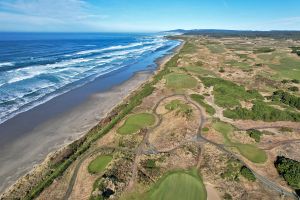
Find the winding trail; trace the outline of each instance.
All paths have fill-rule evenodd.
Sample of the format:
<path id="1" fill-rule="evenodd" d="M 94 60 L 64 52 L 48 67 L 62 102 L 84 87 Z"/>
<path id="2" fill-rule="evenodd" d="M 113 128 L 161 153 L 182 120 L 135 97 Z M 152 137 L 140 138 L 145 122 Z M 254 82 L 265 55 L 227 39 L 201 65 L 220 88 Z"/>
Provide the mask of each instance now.
<path id="1" fill-rule="evenodd" d="M 192 100 L 187 95 L 181 94 L 173 94 L 162 98 L 156 103 L 152 109 L 152 113 L 156 116 L 157 120 L 155 125 L 147 129 L 142 130 L 144 133 L 143 140 L 136 149 L 121 148 L 113 147 L 102 147 L 95 150 L 81 157 L 75 168 L 70 181 L 69 186 L 63 199 L 65 200 L 69 199 L 76 181 L 77 175 L 81 165 L 85 159 L 94 154 L 101 152 L 101 151 L 110 149 L 114 151 L 116 150 L 127 151 L 132 151 L 135 155 L 134 161 L 132 167 L 132 175 L 128 185 L 126 189 L 132 189 L 136 180 L 137 175 L 138 171 L 138 165 L 139 157 L 143 154 L 149 155 L 152 154 L 169 153 L 177 149 L 182 147 L 187 144 L 192 142 L 201 145 L 205 142 L 215 146 L 220 150 L 225 153 L 238 160 L 244 165 L 249 168 L 258 180 L 266 186 L 283 195 L 298 199 L 297 195 L 293 192 L 288 191 L 267 178 L 257 173 L 246 163 L 245 163 L 241 157 L 230 151 L 222 144 L 219 144 L 208 139 L 202 136 L 201 132 L 203 127 L 206 122 L 206 116 L 202 113 L 205 113 L 202 107 Z M 162 122 L 162 116 L 157 113 L 157 109 L 161 102 L 169 98 L 176 97 L 184 97 L 185 101 L 195 106 L 200 113 L 199 124 L 196 134 L 195 138 L 190 139 L 183 142 L 177 146 L 171 149 L 163 151 L 158 151 L 154 146 L 150 144 L 149 140 L 149 136 L 152 130 L 158 127 Z M 295 140 L 289 140 L 274 144 L 273 146 L 291 143 Z M 198 160 L 197 165 L 199 165 L 201 158 L 200 159 L 201 154 L 200 152 Z M 251 128 L 259 128 L 263 127 L 259 125 Z M 199 146 L 200 150 L 201 151 L 201 146 Z M 145 146 L 148 149 L 144 149 Z"/>

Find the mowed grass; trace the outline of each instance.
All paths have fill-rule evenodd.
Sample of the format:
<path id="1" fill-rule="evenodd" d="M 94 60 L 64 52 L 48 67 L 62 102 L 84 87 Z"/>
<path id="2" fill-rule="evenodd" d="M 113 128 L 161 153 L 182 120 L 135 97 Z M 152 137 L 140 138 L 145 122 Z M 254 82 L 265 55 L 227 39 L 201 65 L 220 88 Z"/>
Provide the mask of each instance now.
<path id="1" fill-rule="evenodd" d="M 267 156 L 264 150 L 260 149 L 254 145 L 250 144 L 248 144 L 234 143 L 234 145 L 238 150 L 241 154 L 249 160 L 255 163 L 263 163 L 267 160 Z"/>
<path id="2" fill-rule="evenodd" d="M 276 71 L 280 77 L 283 77 L 291 79 L 299 79 L 300 75 L 300 59 L 297 59 L 289 57 L 285 57 L 285 58 L 280 59 L 280 64 L 270 64 L 269 67 Z"/>
<path id="3" fill-rule="evenodd" d="M 124 124 L 116 131 L 120 134 L 126 135 L 135 133 L 141 129 L 146 127 L 149 126 L 154 125 L 155 121 L 155 117 L 153 114 L 147 113 L 137 113 L 139 114 L 134 114 L 129 116 L 125 121 Z"/>
<path id="4" fill-rule="evenodd" d="M 207 196 L 206 190 L 201 178 L 198 174 L 196 169 L 186 171 L 175 171 L 167 174 L 160 179 L 151 189 L 148 193 L 146 200 L 184 200 L 206 200 Z"/>
<path id="5" fill-rule="evenodd" d="M 234 131 L 234 127 L 229 124 L 222 122 L 216 122 L 212 125 L 214 129 L 222 134 L 224 138 L 224 144 L 228 146 L 236 148 L 240 153 L 243 156 L 254 163 L 262 163 L 266 162 L 267 158 L 267 155 L 264 150 L 260 149 L 255 145 L 249 144 L 245 144 L 231 141 L 229 135 Z"/>
<path id="6" fill-rule="evenodd" d="M 192 88 L 196 87 L 197 83 L 197 80 L 190 76 L 186 74 L 176 73 L 170 73 L 172 74 L 168 74 L 165 78 L 166 78 L 166 83 L 167 87 L 171 88 L 172 89 L 183 89 Z"/>
<path id="7" fill-rule="evenodd" d="M 95 174 L 98 173 L 103 172 L 106 167 L 111 161 L 114 158 L 110 155 L 102 155 L 97 157 L 89 164 L 88 169 L 89 173 Z"/>

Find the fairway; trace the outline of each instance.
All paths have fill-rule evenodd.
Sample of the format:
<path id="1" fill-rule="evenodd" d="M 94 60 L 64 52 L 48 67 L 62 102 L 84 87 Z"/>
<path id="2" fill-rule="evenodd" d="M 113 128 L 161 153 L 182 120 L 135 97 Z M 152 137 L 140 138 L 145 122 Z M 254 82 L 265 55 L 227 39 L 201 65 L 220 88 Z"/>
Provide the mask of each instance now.
<path id="1" fill-rule="evenodd" d="M 103 172 L 106 167 L 111 161 L 113 157 L 110 155 L 102 155 L 100 156 L 99 156 L 95 159 L 89 164 L 88 169 L 89 172 L 94 174 L 97 173 Z"/>
<path id="2" fill-rule="evenodd" d="M 155 122 L 155 116 L 149 113 L 137 113 L 139 114 L 134 114 L 129 116 L 126 120 L 125 123 L 116 131 L 120 134 L 126 135 L 127 134 L 131 134 L 135 133 L 141 129 L 154 124 Z"/>
<path id="3" fill-rule="evenodd" d="M 224 144 L 235 148 L 240 152 L 240 154 L 249 160 L 255 163 L 264 163 L 267 159 L 267 155 L 264 150 L 260 149 L 254 145 L 250 144 L 244 144 L 236 142 L 232 142 L 229 137 L 229 133 L 230 134 L 234 131 L 234 127 L 229 124 L 222 122 L 216 122 L 212 125 L 214 129 L 222 134 L 224 138 Z"/>
<path id="4" fill-rule="evenodd" d="M 248 144 L 234 143 L 234 145 L 238 150 L 241 154 L 249 160 L 255 163 L 263 163 L 267 160 L 267 156 L 265 152 L 254 145 Z"/>
<path id="5" fill-rule="evenodd" d="M 185 74 L 175 73 L 171 73 L 166 76 L 166 83 L 167 87 L 168 87 L 172 89 L 181 89 L 192 88 L 196 87 L 197 83 L 197 80 L 190 76 Z"/>
<path id="6" fill-rule="evenodd" d="M 222 134 L 224 138 L 224 143 L 226 144 L 230 144 L 231 146 L 231 142 L 228 135 L 233 132 L 234 128 L 234 127 L 229 124 L 222 122 L 215 122 L 213 125 L 213 127 L 214 129 Z"/>
<path id="7" fill-rule="evenodd" d="M 148 194 L 147 200 L 202 200 L 206 200 L 207 196 L 205 187 L 202 181 L 200 176 L 198 174 L 196 169 L 188 171 L 178 171 L 169 173 L 159 180 L 151 189 Z"/>

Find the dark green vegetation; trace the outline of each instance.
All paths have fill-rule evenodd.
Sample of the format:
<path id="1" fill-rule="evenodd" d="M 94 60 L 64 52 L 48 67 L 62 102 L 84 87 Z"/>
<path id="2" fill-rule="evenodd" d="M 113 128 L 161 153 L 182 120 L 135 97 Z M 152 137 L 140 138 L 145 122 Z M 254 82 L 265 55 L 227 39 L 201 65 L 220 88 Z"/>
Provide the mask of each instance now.
<path id="1" fill-rule="evenodd" d="M 299 57 L 300 55 L 300 47 L 290 47 L 292 50 L 291 54 L 292 53 L 297 54 Z"/>
<path id="2" fill-rule="evenodd" d="M 143 164 L 142 162 L 143 167 L 144 167 L 148 169 L 154 169 L 158 166 L 156 166 L 156 161 L 152 159 L 147 159 Z"/>
<path id="3" fill-rule="evenodd" d="M 99 156 L 92 161 L 89 165 L 88 167 L 88 171 L 93 174 L 94 174 L 98 173 L 103 172 L 106 167 L 111 161 L 113 158 L 112 156 L 108 155 L 101 155 L 103 156 Z"/>
<path id="4" fill-rule="evenodd" d="M 122 104 L 115 109 L 114 110 L 117 114 L 107 123 L 103 125 L 98 125 L 91 130 L 89 132 L 86 136 L 83 141 L 77 142 L 70 144 L 70 146 L 73 150 L 73 153 L 66 159 L 59 163 L 55 163 L 49 172 L 48 172 L 43 180 L 34 186 L 32 188 L 23 199 L 30 200 L 36 197 L 58 177 L 62 175 L 67 168 L 82 154 L 88 150 L 92 143 L 93 143 L 107 133 L 128 114 L 137 106 L 141 104 L 143 99 L 153 93 L 154 88 L 153 85 L 154 85 L 163 78 L 166 74 L 170 73 L 169 68 L 176 66 L 178 61 L 179 55 L 177 54 L 170 59 L 166 64 L 165 67 L 154 76 L 152 81 L 145 84 L 138 90 L 132 94 L 128 101 Z M 184 51 L 188 48 L 185 44 L 182 49 Z"/>
<path id="5" fill-rule="evenodd" d="M 220 78 L 204 77 L 200 77 L 204 85 L 207 87 L 213 86 L 214 88 L 215 103 L 219 106 L 227 108 L 230 108 L 236 106 L 240 106 L 240 102 L 241 100 L 248 101 L 255 99 L 261 99 L 263 98 L 258 92 L 254 90 L 250 90 L 246 91 L 244 87 L 236 84 L 230 81 L 225 80 Z"/>
<path id="6" fill-rule="evenodd" d="M 124 123 L 117 131 L 120 134 L 126 135 L 127 134 L 131 134 L 135 133 L 143 128 L 145 128 L 154 124 L 155 122 L 155 117 L 153 114 L 147 113 L 137 113 L 139 114 L 134 114 L 129 116 Z"/>
<path id="7" fill-rule="evenodd" d="M 239 176 L 241 175 L 247 179 L 247 180 L 251 181 L 255 181 L 256 179 L 256 178 L 253 173 L 252 173 L 250 169 L 249 169 L 245 166 L 244 166 L 237 160 L 233 159 L 229 159 L 227 162 L 227 165 L 225 170 L 221 175 L 222 178 L 225 179 L 232 181 L 239 181 Z"/>
<path id="8" fill-rule="evenodd" d="M 224 200 L 232 200 L 232 197 L 229 193 L 225 193 L 223 197 Z"/>
<path id="9" fill-rule="evenodd" d="M 299 91 L 299 88 L 295 86 L 291 86 L 293 87 L 290 87 L 287 89 L 293 92 Z"/>
<path id="10" fill-rule="evenodd" d="M 192 88 L 196 87 L 197 83 L 197 80 L 196 80 L 192 77 L 186 74 L 175 73 L 171 73 L 166 76 L 166 83 L 167 87 L 168 87 L 172 89 L 181 89 Z"/>
<path id="11" fill-rule="evenodd" d="M 274 164 L 277 169 L 278 173 L 285 179 L 290 186 L 297 190 L 299 190 L 300 188 L 300 162 L 287 158 L 282 156 L 278 156 L 277 159 Z"/>
<path id="12" fill-rule="evenodd" d="M 150 190 L 147 194 L 147 197 L 144 199 L 151 200 L 184 200 L 182 199 L 189 200 L 206 200 L 207 197 L 206 190 L 201 178 L 198 174 L 197 169 L 193 169 L 188 171 L 182 171 L 184 170 L 170 172 L 163 176 Z"/>
<path id="13" fill-rule="evenodd" d="M 180 100 L 175 99 L 177 100 L 172 100 L 172 101 L 165 105 L 165 108 L 170 111 L 174 111 L 174 110 L 176 111 L 176 115 L 182 114 L 182 115 L 187 117 L 191 117 L 193 111 L 191 107 L 187 104 Z"/>
<path id="14" fill-rule="evenodd" d="M 251 138 L 253 138 L 256 142 L 260 142 L 260 139 L 262 135 L 262 132 L 259 131 L 254 129 L 249 129 L 251 130 L 247 130 L 247 132 Z"/>
<path id="15" fill-rule="evenodd" d="M 184 35 L 198 35 L 214 37 L 220 38 L 223 37 L 247 37 L 252 38 L 263 37 L 267 37 L 279 39 L 294 39 L 299 40 L 300 38 L 300 31 L 253 31 L 249 31 L 229 30 L 207 29 L 195 29 L 193 30 L 185 30 L 183 31 Z"/>
<path id="16" fill-rule="evenodd" d="M 273 107 L 268 105 L 267 103 L 260 101 L 255 101 L 254 104 L 250 110 L 243 108 L 239 106 L 233 109 L 228 109 L 223 112 L 223 116 L 233 119 L 249 119 L 253 120 L 274 121 L 300 121 L 300 113 L 279 110 Z"/>
<path id="17" fill-rule="evenodd" d="M 204 96 L 197 94 L 192 94 L 190 95 L 191 99 L 192 99 L 197 102 L 200 106 L 204 107 L 207 113 L 211 115 L 214 115 L 216 111 L 215 110 L 213 107 L 208 104 L 204 102 Z"/>
<path id="18" fill-rule="evenodd" d="M 256 54 L 261 53 L 269 53 L 275 51 L 275 49 L 268 47 L 262 47 L 257 49 L 256 48 L 253 52 Z"/>
<path id="19" fill-rule="evenodd" d="M 233 147 L 237 149 L 240 153 L 243 156 L 254 163 L 264 163 L 267 159 L 267 154 L 263 150 L 258 148 L 256 145 L 239 143 L 237 142 L 232 142 L 229 136 L 234 131 L 234 127 L 232 125 L 222 122 L 216 122 L 212 125 L 214 129 L 222 134 L 224 138 L 224 144 L 229 147 Z"/>
<path id="20" fill-rule="evenodd" d="M 295 96 L 288 93 L 289 92 L 285 92 L 282 90 L 278 90 L 272 93 L 274 94 L 271 97 L 272 101 L 279 101 L 292 107 L 294 107 L 300 110 L 300 97 Z"/>
<path id="21" fill-rule="evenodd" d="M 240 172 L 242 176 L 246 178 L 247 180 L 251 181 L 255 181 L 256 179 L 255 175 L 254 175 L 250 169 L 244 166 L 242 167 Z"/>
<path id="22" fill-rule="evenodd" d="M 239 181 L 239 177 L 241 168 L 242 168 L 242 164 L 237 160 L 233 159 L 229 159 L 227 162 L 226 168 L 224 172 L 221 173 L 221 177 L 224 179 L 232 181 Z"/>

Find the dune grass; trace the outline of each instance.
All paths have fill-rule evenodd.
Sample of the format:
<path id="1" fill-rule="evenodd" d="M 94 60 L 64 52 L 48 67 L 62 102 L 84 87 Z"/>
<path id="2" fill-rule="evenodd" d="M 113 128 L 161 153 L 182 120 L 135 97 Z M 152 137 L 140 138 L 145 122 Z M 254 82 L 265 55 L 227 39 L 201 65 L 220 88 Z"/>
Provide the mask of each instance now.
<path id="1" fill-rule="evenodd" d="M 179 170 L 181 171 L 175 171 L 168 173 L 161 178 L 150 190 L 147 195 L 146 200 L 184 200 L 182 199 L 189 200 L 206 200 L 207 196 L 206 190 L 201 178 L 198 174 L 196 168 L 188 171 Z"/>
<path id="2" fill-rule="evenodd" d="M 257 91 L 251 90 L 245 90 L 245 88 L 232 82 L 221 78 L 205 77 L 199 77 L 202 81 L 205 86 L 208 87 L 212 86 L 215 88 L 214 89 L 213 93 L 215 98 L 215 102 L 218 106 L 226 108 L 232 108 L 230 107 L 240 106 L 240 101 L 249 101 L 255 99 L 263 99 L 263 98 Z"/>
<path id="3" fill-rule="evenodd" d="M 176 110 L 176 114 L 182 114 L 187 117 L 190 117 L 192 114 L 192 108 L 187 104 L 180 100 L 176 99 L 174 100 L 173 100 L 167 104 L 165 106 L 166 109 L 170 111 Z"/>
<path id="4" fill-rule="evenodd" d="M 101 155 L 96 158 L 89 164 L 88 169 L 89 173 L 95 174 L 98 173 L 103 172 L 107 165 L 110 163 L 113 158 L 111 155 Z"/>
<path id="5" fill-rule="evenodd" d="M 166 83 L 167 87 L 171 88 L 172 89 L 183 89 L 192 88 L 196 87 L 197 83 L 197 80 L 190 76 L 186 74 L 176 73 L 170 73 L 172 74 L 168 74 L 165 78 L 166 78 Z"/>
<path id="6" fill-rule="evenodd" d="M 234 127 L 229 124 L 222 122 L 216 122 L 212 125 L 214 129 L 222 134 L 224 138 L 224 144 L 227 146 L 233 147 L 237 149 L 240 153 L 243 156 L 249 160 L 254 163 L 264 163 L 267 159 L 267 155 L 264 150 L 260 149 L 255 145 L 249 144 L 245 144 L 236 142 L 232 142 L 229 136 L 234 130 Z"/>
<path id="7" fill-rule="evenodd" d="M 212 52 L 210 53 L 216 53 L 217 54 L 226 52 L 225 51 L 225 50 L 223 46 L 224 45 L 216 44 L 209 44 L 208 46 L 207 44 L 207 48 Z"/>
<path id="8" fill-rule="evenodd" d="M 206 112 L 210 115 L 214 115 L 216 111 L 215 110 L 213 107 L 208 104 L 204 102 L 204 97 L 202 95 L 196 94 L 192 94 L 190 95 L 191 99 L 192 99 L 197 102 L 200 106 L 204 107 Z"/>
<path id="9" fill-rule="evenodd" d="M 141 129 L 154 124 L 155 122 L 155 116 L 149 113 L 137 113 L 139 114 L 134 114 L 129 116 L 125 121 L 124 124 L 116 131 L 120 134 L 126 135 L 135 133 Z"/>

